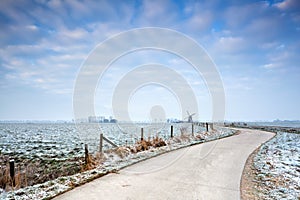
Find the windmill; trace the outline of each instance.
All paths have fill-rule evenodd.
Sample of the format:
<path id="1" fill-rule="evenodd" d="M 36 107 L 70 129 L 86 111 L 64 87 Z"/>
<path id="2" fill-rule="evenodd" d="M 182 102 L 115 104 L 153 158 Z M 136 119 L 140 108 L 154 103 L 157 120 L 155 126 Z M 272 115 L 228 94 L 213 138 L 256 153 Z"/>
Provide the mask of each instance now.
<path id="1" fill-rule="evenodd" d="M 189 116 L 184 119 L 188 119 L 189 124 L 190 123 L 194 122 L 193 121 L 192 117 L 197 113 L 190 114 L 187 110 L 187 115 Z"/>

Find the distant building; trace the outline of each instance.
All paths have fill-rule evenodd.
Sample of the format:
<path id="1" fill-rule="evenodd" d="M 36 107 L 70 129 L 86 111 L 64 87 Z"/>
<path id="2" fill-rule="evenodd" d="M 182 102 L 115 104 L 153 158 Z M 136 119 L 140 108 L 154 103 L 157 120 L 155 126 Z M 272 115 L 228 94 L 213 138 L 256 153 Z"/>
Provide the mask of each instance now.
<path id="1" fill-rule="evenodd" d="M 111 116 L 110 115 L 109 119 L 107 119 L 103 116 L 89 116 L 87 120 L 87 122 L 92 123 L 117 123 L 117 120 L 115 119 Z"/>
<path id="2" fill-rule="evenodd" d="M 96 116 L 89 116 L 88 118 L 88 122 L 91 123 L 97 123 L 98 121 Z"/>

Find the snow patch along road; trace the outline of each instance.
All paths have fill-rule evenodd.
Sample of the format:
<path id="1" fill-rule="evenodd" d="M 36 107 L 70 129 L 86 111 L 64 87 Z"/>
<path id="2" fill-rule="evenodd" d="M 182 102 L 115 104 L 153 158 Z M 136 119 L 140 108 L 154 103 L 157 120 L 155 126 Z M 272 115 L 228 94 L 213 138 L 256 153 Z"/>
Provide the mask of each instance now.
<path id="1" fill-rule="evenodd" d="M 117 173 L 109 174 L 54 198 L 58 200 L 77 199 L 142 199 L 240 199 L 240 181 L 245 162 L 250 154 L 260 145 L 274 136 L 273 133 L 255 130 L 240 129 L 240 134 L 219 140 L 201 144 L 171 152 L 139 163 L 126 168 Z"/>

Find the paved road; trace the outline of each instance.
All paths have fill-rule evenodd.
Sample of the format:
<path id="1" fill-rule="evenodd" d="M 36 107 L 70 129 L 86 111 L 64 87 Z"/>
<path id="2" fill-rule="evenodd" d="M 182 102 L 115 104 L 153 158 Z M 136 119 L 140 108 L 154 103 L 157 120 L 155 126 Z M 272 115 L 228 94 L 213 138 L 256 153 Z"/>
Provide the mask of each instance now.
<path id="1" fill-rule="evenodd" d="M 272 137 L 272 133 L 254 130 L 243 130 L 240 134 L 220 140 L 197 145 L 187 148 L 165 154 L 131 166 L 122 170 L 117 174 L 109 174 L 68 192 L 56 198 L 61 200 L 74 199 L 125 199 L 129 200 L 152 199 L 180 199 L 227 199 L 229 200 L 240 199 L 240 180 L 245 162 L 247 158 L 255 148 Z"/>

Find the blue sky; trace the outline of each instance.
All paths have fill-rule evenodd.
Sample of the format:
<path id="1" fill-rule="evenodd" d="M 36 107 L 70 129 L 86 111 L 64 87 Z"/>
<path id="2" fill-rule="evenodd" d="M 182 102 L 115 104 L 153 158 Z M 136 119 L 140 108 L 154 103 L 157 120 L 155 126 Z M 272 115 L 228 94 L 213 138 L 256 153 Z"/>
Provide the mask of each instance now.
<path id="1" fill-rule="evenodd" d="M 300 119 L 300 65 L 300 2 L 296 0 L 270 1 L 240 1 L 236 0 L 222 1 L 215 0 L 197 1 L 85 1 L 71 0 L 67 1 L 51 0 L 22 1 L 14 0 L 2 0 L 0 8 L 0 116 L 0 120 L 11 120 L 33 119 L 44 120 L 73 119 L 72 97 L 75 80 L 82 64 L 92 50 L 101 42 L 114 34 L 134 28 L 151 27 L 160 27 L 173 29 L 189 36 L 201 44 L 215 63 L 223 81 L 226 98 L 226 120 L 262 120 L 285 119 Z M 122 59 L 108 70 L 102 79 L 95 94 L 95 111 L 97 115 L 111 116 L 112 112 L 110 101 L 114 87 L 122 75 L 131 69 L 133 64 L 143 64 L 146 60 L 173 66 L 191 85 L 197 97 L 200 111 L 198 119 L 207 120 L 211 116 L 211 105 L 209 93 L 201 77 L 195 77 L 178 58 L 158 52 L 148 51 Z M 163 102 L 169 102 L 164 106 L 167 117 L 181 118 L 179 106 L 170 93 L 158 87 L 143 88 L 134 94 L 129 104 L 133 120 L 144 120 L 152 107 Z"/>

